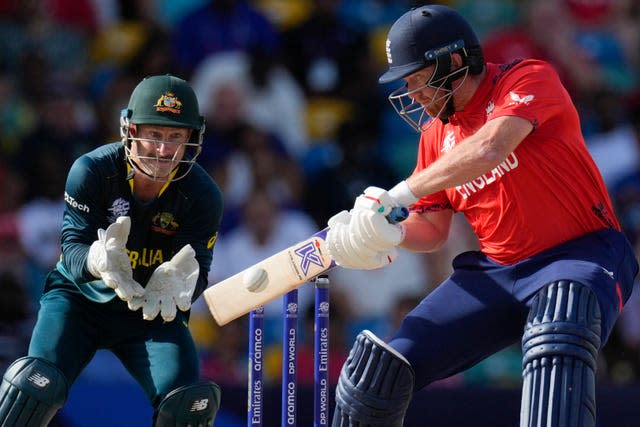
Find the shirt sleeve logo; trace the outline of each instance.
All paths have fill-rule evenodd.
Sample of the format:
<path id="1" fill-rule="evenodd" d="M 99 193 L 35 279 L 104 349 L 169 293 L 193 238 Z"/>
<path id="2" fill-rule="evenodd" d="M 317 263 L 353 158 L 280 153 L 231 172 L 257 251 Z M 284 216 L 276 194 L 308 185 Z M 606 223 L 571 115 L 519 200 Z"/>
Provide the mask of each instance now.
<path id="1" fill-rule="evenodd" d="M 208 240 L 207 245 L 207 249 L 213 249 L 213 247 L 214 247 L 218 237 L 218 232 L 217 232 Z"/>
<path id="2" fill-rule="evenodd" d="M 511 101 L 508 105 L 510 106 L 515 105 L 522 104 L 529 105 L 530 102 L 535 98 L 534 95 L 530 94 L 526 95 L 522 97 L 514 92 L 510 92 L 509 94 Z"/>
<path id="3" fill-rule="evenodd" d="M 67 204 L 71 207 L 75 209 L 77 209 L 83 212 L 89 213 L 90 209 L 86 204 L 80 203 L 77 201 L 71 196 L 66 192 L 64 192 L 64 199 Z"/>

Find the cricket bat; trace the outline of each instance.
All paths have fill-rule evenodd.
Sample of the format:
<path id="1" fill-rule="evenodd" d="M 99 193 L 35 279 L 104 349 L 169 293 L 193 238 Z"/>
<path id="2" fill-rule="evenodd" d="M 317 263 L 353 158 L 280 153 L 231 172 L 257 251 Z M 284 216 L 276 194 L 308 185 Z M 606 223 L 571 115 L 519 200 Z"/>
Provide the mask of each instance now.
<path id="1" fill-rule="evenodd" d="M 311 280 L 336 266 L 326 250 L 326 238 L 329 227 L 315 233 L 307 239 L 293 245 L 218 283 L 211 286 L 202 293 L 211 313 L 218 325 L 222 326 L 281 296 Z M 408 210 L 404 207 L 395 207 L 387 218 L 392 223 L 400 222 L 408 217 Z"/>

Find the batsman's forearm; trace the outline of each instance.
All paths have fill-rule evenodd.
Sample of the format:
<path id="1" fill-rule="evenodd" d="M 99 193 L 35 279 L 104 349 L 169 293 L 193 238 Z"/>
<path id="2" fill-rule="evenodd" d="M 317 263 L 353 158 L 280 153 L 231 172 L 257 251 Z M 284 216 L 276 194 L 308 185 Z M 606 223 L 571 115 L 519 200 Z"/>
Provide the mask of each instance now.
<path id="1" fill-rule="evenodd" d="M 459 142 L 449 151 L 443 154 L 426 168 L 408 178 L 407 182 L 412 193 L 419 198 L 472 181 L 483 174 L 491 170 L 506 159 L 508 155 L 514 151 L 518 145 L 533 129 L 533 125 L 528 121 L 522 118 L 513 116 L 503 116 L 489 121 L 474 134 Z"/>
<path id="2" fill-rule="evenodd" d="M 404 228 L 404 238 L 399 246 L 407 250 L 414 252 L 433 252 L 437 250 L 444 244 L 447 239 L 449 226 L 446 218 L 447 212 L 440 214 L 443 218 L 443 223 L 440 227 L 429 221 L 423 214 L 413 213 L 400 225 Z"/>

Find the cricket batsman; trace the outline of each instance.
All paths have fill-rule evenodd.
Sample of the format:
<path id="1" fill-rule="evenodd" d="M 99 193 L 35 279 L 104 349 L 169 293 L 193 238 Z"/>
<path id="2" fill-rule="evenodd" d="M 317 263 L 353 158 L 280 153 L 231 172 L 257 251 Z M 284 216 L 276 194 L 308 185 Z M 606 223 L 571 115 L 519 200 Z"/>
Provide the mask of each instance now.
<path id="1" fill-rule="evenodd" d="M 195 162 L 201 150 L 205 126 L 195 93 L 185 80 L 170 75 L 158 75 L 143 79 L 132 92 L 128 106 L 121 115 L 121 141 L 104 145 L 76 159 L 68 174 L 64 195 L 66 203 L 62 228 L 62 256 L 47 278 L 27 356 L 16 360 L 5 372 L 0 389 L 0 426 L 47 426 L 66 399 L 68 390 L 99 349 L 110 349 L 140 385 L 154 408 L 152 425 L 159 427 L 186 426 L 211 427 L 220 403 L 220 388 L 214 382 L 199 381 L 199 363 L 194 342 L 188 328 L 190 305 L 205 288 L 223 208 L 221 190 L 204 169 Z"/>
<path id="2" fill-rule="evenodd" d="M 427 5 L 406 11 L 390 28 L 386 44 L 388 69 L 378 80 L 383 84 L 398 82 L 399 88 L 388 97 L 398 114 L 420 134 L 416 165 L 411 175 L 388 191 L 369 186 L 350 209 L 330 218 L 326 247 L 338 264 L 346 268 L 377 269 L 394 260 L 396 246 L 419 252 L 436 251 L 446 241 L 454 212 L 462 213 L 479 239 L 480 250 L 461 253 L 453 261 L 453 273 L 408 313 L 397 331 L 385 342 L 367 330 L 358 335 L 338 381 L 333 426 L 401 426 L 413 393 L 435 381 L 457 374 L 515 342 L 521 342 L 523 381 L 520 426 L 589 427 L 596 424 L 595 378 L 598 354 L 606 342 L 618 316 L 630 294 L 639 268 L 633 249 L 621 230 L 602 178 L 585 145 L 576 108 L 551 64 L 529 58 L 508 64 L 485 63 L 478 38 L 466 20 L 453 9 L 440 5 Z M 410 206 L 410 216 L 401 224 L 391 224 L 384 218 L 393 206 Z"/>

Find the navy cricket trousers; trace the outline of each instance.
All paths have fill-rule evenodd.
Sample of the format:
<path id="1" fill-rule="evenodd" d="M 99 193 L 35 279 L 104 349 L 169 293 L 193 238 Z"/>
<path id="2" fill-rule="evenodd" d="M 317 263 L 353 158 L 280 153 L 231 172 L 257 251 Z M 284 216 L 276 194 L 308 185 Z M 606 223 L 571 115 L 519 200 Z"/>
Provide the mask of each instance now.
<path id="1" fill-rule="evenodd" d="M 469 368 L 483 359 L 520 340 L 522 336 L 531 301 L 540 289 L 557 280 L 570 280 L 579 282 L 591 288 L 597 296 L 602 316 L 602 345 L 604 345 L 621 310 L 631 293 L 638 266 L 633 249 L 623 233 L 608 229 L 592 233 L 553 248 L 513 265 L 498 264 L 478 251 L 463 252 L 453 260 L 453 273 L 405 317 L 399 329 L 388 343 L 408 359 L 415 371 L 415 391 L 434 381 L 448 377 Z"/>

